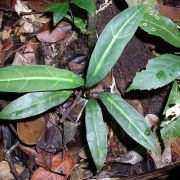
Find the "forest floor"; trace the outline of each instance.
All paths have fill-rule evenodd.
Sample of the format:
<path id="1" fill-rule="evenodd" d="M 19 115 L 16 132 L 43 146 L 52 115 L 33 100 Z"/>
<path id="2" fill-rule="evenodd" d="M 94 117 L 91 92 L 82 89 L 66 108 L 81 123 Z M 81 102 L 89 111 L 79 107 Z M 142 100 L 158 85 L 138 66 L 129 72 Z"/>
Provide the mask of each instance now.
<path id="1" fill-rule="evenodd" d="M 94 165 L 92 161 L 85 137 L 84 113 L 83 109 L 86 101 L 82 99 L 76 104 L 77 96 L 73 96 L 60 106 L 53 108 L 39 116 L 23 120 L 13 121 L 0 121 L 0 180 L 17 179 L 30 179 L 34 180 L 49 179 L 66 179 L 67 177 L 71 180 L 112 178 L 113 179 L 157 179 L 160 177 L 167 179 L 176 179 L 180 175 L 178 171 L 180 163 L 180 139 L 178 138 L 171 147 L 170 154 L 172 161 L 167 163 L 162 169 L 157 169 L 155 162 L 147 150 L 140 148 L 138 144 L 126 134 L 107 112 L 104 118 L 111 120 L 109 125 L 108 144 L 108 155 L 106 159 L 104 167 L 101 172 L 95 173 Z M 89 57 L 94 45 L 89 46 L 89 41 L 87 36 L 75 30 L 69 22 L 63 21 L 56 27 L 52 30 L 51 20 L 51 16 L 43 13 L 43 8 L 49 4 L 49 1 L 27 1 L 27 5 L 32 11 L 30 14 L 25 12 L 18 15 L 15 9 L 12 1 L 0 1 L 0 67 L 12 65 L 22 65 L 43 64 L 55 67 L 68 69 L 82 76 L 85 74 Z M 161 115 L 166 103 L 171 88 L 171 84 L 153 91 L 134 91 L 127 93 L 124 92 L 132 81 L 135 74 L 145 68 L 149 59 L 164 53 L 179 52 L 179 50 L 165 43 L 159 38 L 150 36 L 139 29 L 135 35 L 128 44 L 115 66 L 106 79 L 95 89 L 109 88 L 115 79 L 116 91 L 132 105 L 138 112 L 144 116 L 152 114 L 158 117 Z M 126 7 L 118 1 L 114 1 L 97 14 L 95 18 L 97 35 L 99 36 L 107 23 L 117 14 Z M 0 109 L 2 109 L 10 102 L 21 95 L 14 93 L 0 93 Z M 64 111 L 68 112 L 65 117 L 64 122 L 57 126 L 56 122 L 62 120 Z M 103 0 L 99 0 L 97 4 L 97 10 L 104 2 Z M 116 132 L 122 132 L 118 136 Z M 140 153 L 137 149 L 141 149 Z M 58 129 L 63 128 L 63 131 Z"/>

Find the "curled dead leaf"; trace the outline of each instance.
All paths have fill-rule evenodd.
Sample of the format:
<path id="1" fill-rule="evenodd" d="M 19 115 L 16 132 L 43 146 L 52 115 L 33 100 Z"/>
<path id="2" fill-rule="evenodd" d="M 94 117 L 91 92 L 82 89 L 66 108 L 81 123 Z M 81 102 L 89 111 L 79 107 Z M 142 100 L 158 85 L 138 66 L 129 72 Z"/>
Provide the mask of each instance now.
<path id="1" fill-rule="evenodd" d="M 60 22 L 51 32 L 51 26 L 50 22 L 45 23 L 39 30 L 36 35 L 37 39 L 42 42 L 53 43 L 63 39 L 69 34 L 67 33 L 70 33 L 72 29 L 72 26 L 67 22 L 64 21 Z"/>
<path id="2" fill-rule="evenodd" d="M 73 159 L 71 154 L 70 153 L 66 153 L 64 157 L 64 160 L 62 160 L 62 155 L 60 154 L 58 154 L 52 157 L 51 167 L 51 171 L 46 170 L 42 168 L 41 167 L 36 170 L 33 175 L 31 179 L 32 180 L 63 180 L 67 179 L 67 178 L 71 172 L 74 167 Z M 65 175 L 60 175 L 63 174 Z"/>
<path id="3" fill-rule="evenodd" d="M 44 118 L 42 117 L 38 118 L 33 120 L 32 119 L 27 121 L 19 122 L 17 124 L 17 133 L 20 140 L 24 143 L 30 145 L 36 144 L 38 140 L 42 134 L 46 127 L 46 123 Z"/>

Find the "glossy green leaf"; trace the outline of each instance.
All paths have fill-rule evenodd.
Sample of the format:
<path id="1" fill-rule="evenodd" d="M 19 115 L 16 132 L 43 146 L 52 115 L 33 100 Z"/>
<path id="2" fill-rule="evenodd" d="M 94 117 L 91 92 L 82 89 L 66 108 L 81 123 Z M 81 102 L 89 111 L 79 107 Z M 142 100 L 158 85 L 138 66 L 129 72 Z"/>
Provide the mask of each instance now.
<path id="1" fill-rule="evenodd" d="M 123 50 L 127 44 L 134 34 L 142 18 L 142 11 L 144 10 L 144 6 L 140 6 L 134 6 L 127 9 L 122 12 L 111 20 L 107 25 L 100 36 L 97 42 L 94 50 L 91 56 L 87 74 L 86 81 L 86 87 L 90 87 L 94 85 L 100 81 L 104 79 L 104 78 L 117 61 Z"/>
<path id="2" fill-rule="evenodd" d="M 66 89 L 71 89 L 85 85 L 84 84 L 84 80 L 79 76 L 70 71 L 64 69 L 60 69 L 45 65 L 31 65 L 29 66 L 11 66 L 3 68 L 0 69 L 0 91 L 3 92 L 23 92 L 44 91 L 48 91 Z"/>
<path id="3" fill-rule="evenodd" d="M 173 85 L 170 92 L 166 106 L 164 109 L 163 115 L 164 114 L 165 114 L 167 110 L 167 109 L 171 107 L 177 103 L 178 103 L 177 100 L 180 99 L 180 87 L 177 82 L 178 81 L 174 81 Z"/>
<path id="4" fill-rule="evenodd" d="M 77 5 L 79 7 L 86 10 L 87 11 L 93 16 L 95 16 L 96 12 L 96 9 L 94 1 L 95 2 L 94 0 L 74 0 L 73 3 Z"/>
<path id="5" fill-rule="evenodd" d="M 140 25 L 140 26 L 142 29 L 150 34 L 155 35 L 160 37 L 166 41 L 174 46 L 179 47 L 180 49 L 180 33 L 178 29 L 177 30 L 177 25 L 173 21 L 166 17 L 159 15 L 155 15 L 153 14 L 151 15 L 147 13 L 143 15 L 145 16 L 144 17 L 143 20 Z"/>
<path id="6" fill-rule="evenodd" d="M 166 126 L 161 129 L 161 137 L 164 139 L 162 140 L 169 141 L 173 140 L 177 137 L 180 136 L 180 117 L 177 118 L 177 119 L 171 122 Z"/>
<path id="7" fill-rule="evenodd" d="M 86 34 L 88 34 L 88 32 L 86 28 L 87 24 L 87 22 L 82 19 L 78 17 L 75 17 L 75 15 L 72 19 L 71 16 L 67 15 L 65 17 L 70 21 L 73 23 L 74 23 L 75 27 L 79 29 L 81 32 L 81 33 Z"/>
<path id="8" fill-rule="evenodd" d="M 174 80 L 178 77 L 180 76 L 180 56 L 178 56 L 170 54 L 164 54 L 164 55 L 154 58 L 149 61 L 147 67 L 146 65 L 146 70 L 140 71 L 142 72 L 137 73 L 133 81 L 133 82 L 127 90 L 128 91 L 129 91 L 134 89 L 145 90 L 155 89 L 163 86 L 166 85 Z"/>
<path id="9" fill-rule="evenodd" d="M 126 133 L 130 136 L 137 142 L 146 148 L 150 150 L 155 151 L 156 149 L 156 145 L 155 138 L 152 133 L 144 117 L 139 113 L 130 105 L 119 96 L 108 92 L 105 92 L 100 95 L 100 98 L 110 114 L 111 114 L 118 123 L 126 132 Z"/>
<path id="10" fill-rule="evenodd" d="M 159 14 L 159 11 L 158 4 L 157 0 L 125 0 L 129 7 L 132 6 L 143 4 L 149 5 L 148 6 L 146 10 L 146 12 L 150 13 L 156 15 L 154 14 Z"/>
<path id="11" fill-rule="evenodd" d="M 45 10 L 47 12 L 53 12 L 53 22 L 54 26 L 67 14 L 69 7 L 69 3 L 65 2 L 63 3 L 55 3 L 48 6 Z"/>
<path id="12" fill-rule="evenodd" d="M 0 113 L 0 119 L 5 119 L 9 120 L 20 119 L 36 115 L 41 114 L 41 113 L 46 111 L 49 109 L 62 103 L 72 94 L 72 91 L 56 91 L 52 92 L 41 92 L 29 93 L 24 95 L 17 99 L 13 101 L 4 108 Z"/>
<path id="13" fill-rule="evenodd" d="M 140 4 L 144 4 L 153 5 L 157 5 L 157 0 L 124 0 L 127 2 L 128 6 L 132 6 Z"/>
<path id="14" fill-rule="evenodd" d="M 101 169 L 103 166 L 107 153 L 107 132 L 103 118 L 102 114 L 101 109 L 95 99 L 90 99 L 87 104 L 86 107 L 86 114 L 85 118 L 86 126 L 86 132 L 87 140 L 91 154 L 95 163 L 97 170 L 101 170 Z"/>

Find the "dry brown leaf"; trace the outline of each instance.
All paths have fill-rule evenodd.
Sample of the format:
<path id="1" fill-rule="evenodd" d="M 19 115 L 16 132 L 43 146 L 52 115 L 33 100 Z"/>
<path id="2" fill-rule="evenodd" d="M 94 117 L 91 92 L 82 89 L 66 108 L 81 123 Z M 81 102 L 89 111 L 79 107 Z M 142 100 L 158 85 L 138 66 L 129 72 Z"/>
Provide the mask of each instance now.
<path id="1" fill-rule="evenodd" d="M 13 175 L 10 173 L 10 169 L 9 165 L 7 161 L 1 161 L 0 164 L 0 180 L 10 180 L 14 179 Z M 23 172 L 24 168 L 22 166 L 15 164 L 15 167 L 19 175 L 20 174 Z"/>
<path id="2" fill-rule="evenodd" d="M 49 4 L 54 3 L 60 3 L 65 1 L 67 0 L 53 0 L 53 3 L 52 0 L 42 0 L 44 1 L 40 0 L 28 0 L 28 6 L 32 9 L 38 12 L 44 12 L 44 10 Z"/>
<path id="3" fill-rule="evenodd" d="M 15 8 L 15 12 L 16 10 L 17 14 L 20 14 L 22 12 L 27 12 L 25 13 L 29 12 L 32 12 L 32 10 L 28 8 L 25 4 L 26 3 L 21 2 L 21 0 L 16 0 Z"/>
<path id="4" fill-rule="evenodd" d="M 26 39 L 27 39 L 25 35 L 23 35 L 19 34 L 19 35 L 21 42 L 21 43 L 25 43 Z"/>
<path id="5" fill-rule="evenodd" d="M 19 31 L 22 33 L 33 33 L 34 31 L 34 25 L 26 20 L 25 20 L 24 24 L 22 26 Z"/>
<path id="6" fill-rule="evenodd" d="M 0 8 L 2 8 L 13 9 L 13 8 L 15 4 L 16 0 L 1 0 L 0 3 Z"/>
<path id="7" fill-rule="evenodd" d="M 62 159 L 62 155 L 60 154 L 58 154 L 52 157 L 52 160 L 51 165 L 52 163 L 51 170 L 52 172 L 49 171 L 42 168 L 41 167 L 36 170 L 33 175 L 31 179 L 32 180 L 63 180 L 67 179 L 67 178 L 71 172 L 74 166 L 73 160 L 71 154 L 67 153 L 66 153 L 64 158 L 64 162 Z M 56 173 L 60 173 L 66 174 L 64 175 L 66 176 L 62 176 Z"/>
<path id="8" fill-rule="evenodd" d="M 1 11 L 0 14 L 0 29 L 2 25 L 2 21 L 4 13 L 4 12 Z"/>
<path id="9" fill-rule="evenodd" d="M 179 137 L 177 138 L 176 138 L 174 142 L 173 142 L 171 146 L 173 155 L 177 158 L 180 158 L 180 137 Z"/>
<path id="10" fill-rule="evenodd" d="M 161 15 L 165 16 L 175 21 L 180 21 L 180 8 L 178 7 L 172 7 L 164 5 L 160 4 L 162 5 L 159 5 L 159 10 Z"/>
<path id="11" fill-rule="evenodd" d="M 79 151 L 79 153 L 78 154 L 80 158 L 84 159 L 88 159 L 89 158 L 87 152 L 84 147 Z"/>
<path id="12" fill-rule="evenodd" d="M 24 143 L 30 145 L 36 144 L 46 127 L 46 123 L 43 117 L 39 118 L 33 120 L 33 119 L 27 121 L 19 122 L 17 124 L 17 133 L 20 140 Z"/>
<path id="13" fill-rule="evenodd" d="M 70 180 L 82 180 L 83 178 L 83 174 L 84 170 L 79 166 L 75 167 L 77 168 L 74 168 L 73 172 L 71 173 Z"/>
<path id="14" fill-rule="evenodd" d="M 51 32 L 51 26 L 50 22 L 45 23 L 39 30 L 37 34 L 36 35 L 37 39 L 42 42 L 53 43 L 63 39 L 71 32 L 72 28 L 72 26 L 67 22 L 64 21 L 60 22 Z"/>
<path id="15" fill-rule="evenodd" d="M 45 16 L 42 15 L 44 14 L 35 14 L 36 23 L 37 22 L 44 24 L 50 21 L 50 18 Z"/>
<path id="16" fill-rule="evenodd" d="M 3 45 L 2 50 L 2 51 L 6 51 L 11 49 L 13 47 L 13 43 L 12 38 L 7 38 L 9 39 L 5 39 L 2 43 L 2 47 Z"/>
<path id="17" fill-rule="evenodd" d="M 3 48 L 1 41 L 0 43 L 0 67 L 4 62 L 5 52 L 2 51 L 2 47 Z"/>
<path id="18" fill-rule="evenodd" d="M 22 62 L 26 65 L 29 64 L 36 64 L 36 59 L 35 52 L 34 47 L 35 49 L 34 45 L 33 48 L 31 44 L 29 44 L 26 48 L 23 54 L 23 58 L 24 57 L 26 61 Z"/>
<path id="19" fill-rule="evenodd" d="M 4 160 L 5 159 L 4 146 L 2 142 L 0 144 L 0 162 Z"/>
<path id="20" fill-rule="evenodd" d="M 12 37 L 10 36 L 12 31 L 12 28 L 8 27 L 4 27 L 4 30 L 2 32 L 2 39 L 4 40 L 10 38 Z"/>
<path id="21" fill-rule="evenodd" d="M 16 52 L 12 65 L 23 65 L 23 63 L 25 60 L 25 58 L 18 52 Z"/>
<path id="22" fill-rule="evenodd" d="M 70 70 L 78 74 L 81 74 L 84 70 L 86 63 L 84 62 L 80 64 L 78 64 L 73 62 L 69 62 L 68 66 Z"/>

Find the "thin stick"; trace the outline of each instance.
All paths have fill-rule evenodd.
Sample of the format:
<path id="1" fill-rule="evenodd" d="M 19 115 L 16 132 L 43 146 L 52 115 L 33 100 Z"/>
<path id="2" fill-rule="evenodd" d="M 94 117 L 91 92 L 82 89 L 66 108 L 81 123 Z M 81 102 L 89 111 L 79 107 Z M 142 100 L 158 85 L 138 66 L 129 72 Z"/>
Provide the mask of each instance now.
<path id="1" fill-rule="evenodd" d="M 179 167 L 180 165 L 180 161 L 176 162 L 172 164 L 169 164 L 169 166 L 159 169 L 158 169 L 155 171 L 148 173 L 139 175 L 132 177 L 124 178 L 120 178 L 123 180 L 144 180 L 157 178 L 162 176 L 170 174 L 170 170 L 171 171 L 174 169 Z"/>
<path id="2" fill-rule="evenodd" d="M 5 150 L 5 156 L 8 163 L 10 167 L 10 171 L 16 180 L 22 180 L 22 179 L 16 170 L 16 169 L 11 159 L 11 154 L 14 149 L 18 146 L 19 142 L 18 142 L 12 146 L 9 150 Z"/>
<path id="3" fill-rule="evenodd" d="M 77 104 L 80 103 L 80 100 L 79 100 L 82 93 L 83 92 L 77 92 L 77 93 L 76 97 L 73 103 L 69 108 L 62 116 L 59 122 L 62 123 L 63 123 L 66 118 L 67 118 L 69 114 L 72 110 L 73 109 L 74 109 Z"/>
<path id="4" fill-rule="evenodd" d="M 13 54 L 19 51 L 20 50 L 25 48 L 29 45 L 36 45 L 40 43 L 38 42 L 34 43 L 29 43 L 18 48 L 13 51 L 12 51 L 8 54 L 4 60 L 5 61 Z"/>

